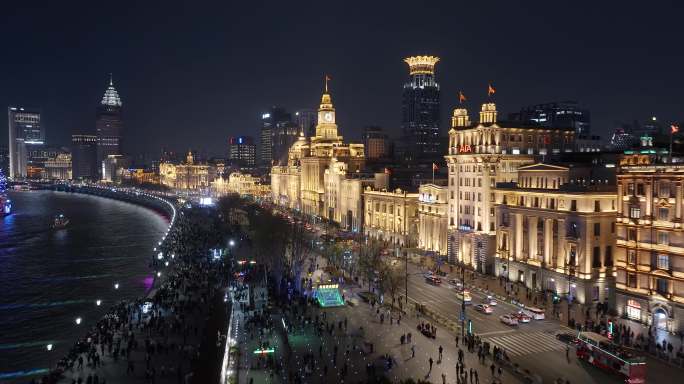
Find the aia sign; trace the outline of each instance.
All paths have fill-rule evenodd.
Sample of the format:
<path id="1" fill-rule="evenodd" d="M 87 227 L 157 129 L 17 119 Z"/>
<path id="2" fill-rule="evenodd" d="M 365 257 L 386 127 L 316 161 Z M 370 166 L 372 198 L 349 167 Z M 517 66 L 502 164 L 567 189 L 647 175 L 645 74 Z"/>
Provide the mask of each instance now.
<path id="1" fill-rule="evenodd" d="M 459 153 L 468 153 L 472 152 L 472 148 L 471 145 L 460 145 L 459 148 Z"/>

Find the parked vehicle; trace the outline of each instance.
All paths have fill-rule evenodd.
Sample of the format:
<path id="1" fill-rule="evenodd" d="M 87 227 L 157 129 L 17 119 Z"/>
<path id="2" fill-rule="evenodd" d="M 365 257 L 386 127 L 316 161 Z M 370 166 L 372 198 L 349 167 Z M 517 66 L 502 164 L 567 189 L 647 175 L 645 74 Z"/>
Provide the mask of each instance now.
<path id="1" fill-rule="evenodd" d="M 514 326 L 518 325 L 518 322 L 516 318 L 510 315 L 501 315 L 499 318 L 501 322 L 507 325 Z"/>
<path id="2" fill-rule="evenodd" d="M 557 333 L 556 336 L 557 340 L 567 344 L 577 344 L 578 340 L 576 336 L 576 334 L 570 333 Z"/>
<path id="3" fill-rule="evenodd" d="M 544 320 L 545 318 L 545 312 L 543 309 L 532 307 L 526 307 L 522 309 L 523 313 L 529 316 L 533 319 L 536 320 Z"/>

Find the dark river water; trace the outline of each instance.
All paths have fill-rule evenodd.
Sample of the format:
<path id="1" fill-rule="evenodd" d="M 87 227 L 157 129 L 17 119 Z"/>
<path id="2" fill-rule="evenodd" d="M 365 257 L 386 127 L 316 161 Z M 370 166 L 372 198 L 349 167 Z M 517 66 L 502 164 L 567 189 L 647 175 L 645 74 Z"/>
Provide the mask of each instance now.
<path id="1" fill-rule="evenodd" d="M 168 223 L 165 217 L 143 207 L 108 199 L 61 192 L 32 191 L 11 193 L 14 214 L 0 218 L 0 381 L 26 382 L 65 355 L 74 342 L 106 312 L 108 308 L 119 300 L 143 296 L 151 287 L 154 278 L 148 266 L 153 254 L 153 249 L 166 231 Z M 52 229 L 54 216 L 61 213 L 68 217 L 70 222 L 66 228 L 59 230 Z M 53 344 L 53 351 L 47 352 L 47 344 Z M 79 317 L 83 319 L 79 326 L 75 320 Z M 96 305 L 96 300 L 101 300 L 101 306 Z M 117 282 L 120 289 L 113 289 Z"/>

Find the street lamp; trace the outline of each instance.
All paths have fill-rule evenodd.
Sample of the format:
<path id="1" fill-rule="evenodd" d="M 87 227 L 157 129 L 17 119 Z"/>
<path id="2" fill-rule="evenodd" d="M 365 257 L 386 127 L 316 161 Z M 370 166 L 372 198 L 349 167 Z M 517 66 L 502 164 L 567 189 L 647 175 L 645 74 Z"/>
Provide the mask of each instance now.
<path id="1" fill-rule="evenodd" d="M 169 262 L 167 260 L 165 263 L 166 268 L 167 267 L 169 266 Z"/>
<path id="2" fill-rule="evenodd" d="M 76 325 L 80 325 L 82 321 L 82 318 L 81 317 L 77 317 L 75 320 Z"/>
<path id="3" fill-rule="evenodd" d="M 114 289 L 118 290 L 119 288 L 119 283 L 115 283 L 114 285 Z"/>
<path id="4" fill-rule="evenodd" d="M 97 299 L 96 302 L 96 306 L 100 306 L 102 301 L 103 300 Z"/>
<path id="5" fill-rule="evenodd" d="M 157 277 L 161 277 L 161 272 L 157 272 Z"/>
<path id="6" fill-rule="evenodd" d="M 51 351 L 53 348 L 53 344 L 47 344 L 46 349 L 48 350 L 46 351 Z"/>
<path id="7" fill-rule="evenodd" d="M 235 241 L 231 239 L 229 242 L 229 244 L 232 248 L 235 244 Z"/>

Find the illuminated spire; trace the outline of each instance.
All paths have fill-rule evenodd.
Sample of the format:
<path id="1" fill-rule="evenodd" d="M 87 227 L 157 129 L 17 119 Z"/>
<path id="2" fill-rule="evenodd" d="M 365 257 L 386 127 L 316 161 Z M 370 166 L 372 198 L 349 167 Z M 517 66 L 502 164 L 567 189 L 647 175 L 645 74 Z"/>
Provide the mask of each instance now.
<path id="1" fill-rule="evenodd" d="M 118 93 L 113 85 L 113 77 L 110 72 L 110 78 L 109 85 L 105 92 L 101 102 L 102 105 L 119 107 L 123 106 Z"/>

